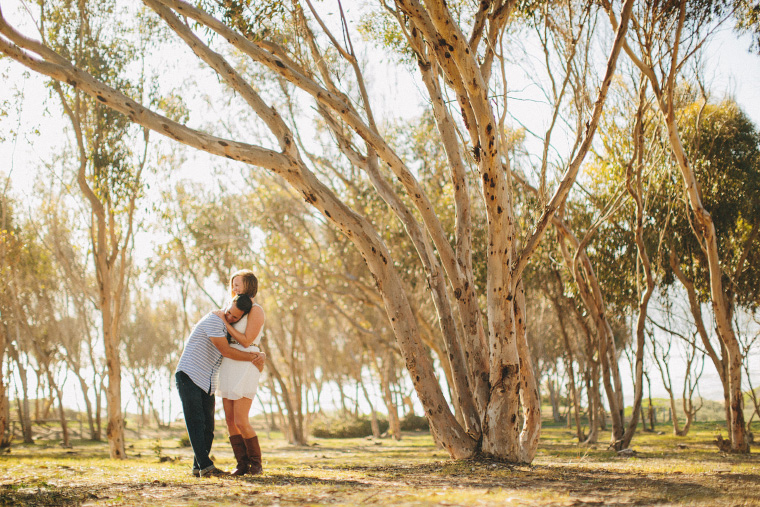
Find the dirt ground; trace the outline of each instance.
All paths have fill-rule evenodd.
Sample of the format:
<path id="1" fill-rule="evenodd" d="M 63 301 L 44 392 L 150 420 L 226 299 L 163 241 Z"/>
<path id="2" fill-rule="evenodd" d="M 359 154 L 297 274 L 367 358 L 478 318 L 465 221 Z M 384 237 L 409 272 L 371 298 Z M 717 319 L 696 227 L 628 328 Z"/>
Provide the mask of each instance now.
<path id="1" fill-rule="evenodd" d="M 179 446 L 179 433 L 152 439 L 131 440 L 127 461 L 108 460 L 106 443 L 78 442 L 69 450 L 47 441 L 28 446 L 15 444 L 8 453 L 0 454 L 0 505 L 38 506 L 45 505 L 100 506 L 144 505 L 190 506 L 235 505 L 309 506 L 313 505 L 492 506 L 647 506 L 760 506 L 760 457 L 721 454 L 711 442 L 716 429 L 705 426 L 688 437 L 678 439 L 668 434 L 642 434 L 634 439 L 633 456 L 619 456 L 600 445 L 590 447 L 574 444 L 571 432 L 564 428 L 544 428 L 539 454 L 532 464 L 515 466 L 490 460 L 453 461 L 441 450 L 435 448 L 429 434 L 407 434 L 399 443 L 390 439 L 313 439 L 308 447 L 293 447 L 275 435 L 260 434 L 266 469 L 262 476 L 195 479 L 190 473 L 191 451 Z M 223 435 L 219 435 L 212 453 L 218 467 L 232 469 L 233 456 Z"/>

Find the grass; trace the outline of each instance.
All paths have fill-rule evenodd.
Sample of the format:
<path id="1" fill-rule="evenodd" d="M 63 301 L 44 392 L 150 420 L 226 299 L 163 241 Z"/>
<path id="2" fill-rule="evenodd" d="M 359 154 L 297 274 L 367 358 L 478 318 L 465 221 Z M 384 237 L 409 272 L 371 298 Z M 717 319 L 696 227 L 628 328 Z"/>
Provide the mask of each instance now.
<path id="1" fill-rule="evenodd" d="M 76 505 L 99 506 L 145 505 L 196 506 L 231 505 L 330 506 L 369 505 L 438 506 L 465 505 L 481 506 L 524 505 L 550 506 L 635 505 L 760 506 L 760 458 L 755 454 L 741 456 L 721 454 L 711 442 L 717 433 L 715 423 L 699 423 L 687 437 L 675 438 L 665 424 L 657 428 L 661 433 L 637 433 L 632 446 L 636 453 L 631 457 L 620 457 L 605 448 L 609 434 L 602 434 L 598 446 L 582 446 L 574 442 L 574 432 L 560 426 L 545 426 L 536 460 L 530 465 L 513 465 L 488 459 L 455 461 L 435 446 L 429 434 L 407 433 L 400 442 L 387 439 L 312 439 L 308 447 L 289 446 L 278 434 L 260 434 L 264 457 L 265 474 L 255 477 L 198 479 L 190 475 L 191 449 L 178 446 L 182 431 L 178 428 L 151 438 L 129 441 L 128 460 L 111 461 L 106 443 L 75 441 L 72 449 L 63 449 L 55 442 L 39 441 L 33 445 L 13 444 L 10 453 L 0 454 L 0 505 Z M 219 433 L 213 452 L 218 467 L 232 469 L 233 458 L 225 437 Z"/>

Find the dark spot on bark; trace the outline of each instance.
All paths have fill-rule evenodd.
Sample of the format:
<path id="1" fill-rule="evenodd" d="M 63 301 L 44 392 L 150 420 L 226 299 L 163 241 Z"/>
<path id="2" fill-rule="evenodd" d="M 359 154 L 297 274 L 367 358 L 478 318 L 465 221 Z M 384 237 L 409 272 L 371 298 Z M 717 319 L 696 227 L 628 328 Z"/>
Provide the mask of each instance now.
<path id="1" fill-rule="evenodd" d="M 420 381 L 420 377 L 418 374 L 416 377 L 416 381 L 418 382 Z"/>
<path id="2" fill-rule="evenodd" d="M 77 85 L 77 81 L 73 79 L 69 79 L 68 81 L 67 79 L 67 84 L 68 84 L 73 87 L 76 87 Z"/>
<path id="3" fill-rule="evenodd" d="M 462 294 L 462 289 L 460 288 L 456 288 L 454 292 L 455 297 L 457 300 L 460 299 L 460 298 Z"/>
<path id="4" fill-rule="evenodd" d="M 226 154 L 225 157 L 229 159 L 234 160 L 234 158 L 230 155 Z"/>
<path id="5" fill-rule="evenodd" d="M 443 38 L 439 38 L 438 42 L 439 46 L 443 47 L 447 45 L 446 40 Z"/>
<path id="6" fill-rule="evenodd" d="M 227 145 L 229 144 L 223 141 L 219 141 L 218 143 L 222 146 L 225 147 L 229 146 Z"/>
<path id="7" fill-rule="evenodd" d="M 99 95 L 96 96 L 96 97 L 98 101 L 102 102 L 103 103 L 107 103 L 107 101 L 103 96 Z"/>
<path id="8" fill-rule="evenodd" d="M 325 215 L 329 218 L 331 218 L 331 214 L 328 212 L 330 211 L 324 210 Z"/>
<path id="9" fill-rule="evenodd" d="M 479 162 L 480 160 L 480 145 L 478 145 L 473 148 L 473 155 L 476 161 Z"/>
<path id="10" fill-rule="evenodd" d="M 376 253 L 376 251 L 375 247 L 371 247 L 372 252 L 375 253 Z"/>
<path id="11" fill-rule="evenodd" d="M 489 123 L 486 128 L 486 131 L 489 135 L 492 132 L 493 128 L 492 124 L 490 123 Z"/>
<path id="12" fill-rule="evenodd" d="M 286 68 L 284 64 L 279 60 L 275 60 L 275 64 L 279 67 L 282 68 Z"/>
<path id="13" fill-rule="evenodd" d="M 500 214 L 503 212 L 502 208 L 501 206 L 497 206 L 497 213 Z"/>
<path id="14" fill-rule="evenodd" d="M 502 367 L 501 373 L 502 379 L 507 379 L 517 374 L 518 374 L 518 366 L 514 365 L 509 364 L 511 365 L 506 365 Z"/>
<path id="15" fill-rule="evenodd" d="M 513 424 L 516 422 L 516 418 L 517 418 L 516 414 L 513 414 L 510 420 L 512 425 Z"/>
<path id="16" fill-rule="evenodd" d="M 387 264 L 388 263 L 386 258 L 382 255 L 381 254 L 381 258 L 384 264 Z"/>
<path id="17" fill-rule="evenodd" d="M 513 297 L 511 294 L 507 296 L 507 301 L 511 301 Z"/>
<path id="18" fill-rule="evenodd" d="M 451 55 L 447 50 L 444 54 L 445 58 L 450 58 L 451 56 Z"/>

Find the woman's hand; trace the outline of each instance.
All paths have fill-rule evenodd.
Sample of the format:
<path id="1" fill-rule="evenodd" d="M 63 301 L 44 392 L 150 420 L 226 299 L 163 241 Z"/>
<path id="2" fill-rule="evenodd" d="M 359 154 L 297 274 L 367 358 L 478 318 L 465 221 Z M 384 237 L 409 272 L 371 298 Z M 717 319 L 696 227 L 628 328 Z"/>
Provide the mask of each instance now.
<path id="1" fill-rule="evenodd" d="M 217 316 L 219 317 L 227 323 L 224 310 L 214 310 L 212 313 Z"/>
<path id="2" fill-rule="evenodd" d="M 251 360 L 254 365 L 258 368 L 260 372 L 263 371 L 264 363 L 265 365 L 266 354 L 263 352 L 253 352 L 252 360 Z"/>

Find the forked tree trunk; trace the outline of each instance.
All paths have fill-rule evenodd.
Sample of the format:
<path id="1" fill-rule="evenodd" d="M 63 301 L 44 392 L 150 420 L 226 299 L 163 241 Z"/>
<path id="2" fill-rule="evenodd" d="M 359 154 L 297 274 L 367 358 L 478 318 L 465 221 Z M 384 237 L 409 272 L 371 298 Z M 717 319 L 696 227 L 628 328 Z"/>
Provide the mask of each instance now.
<path id="1" fill-rule="evenodd" d="M 553 221 L 559 236 L 560 248 L 567 267 L 573 274 L 581 299 L 588 311 L 594 326 L 594 342 L 597 353 L 598 361 L 601 367 L 601 378 L 610 408 L 612 423 L 611 447 L 619 448 L 624 435 L 623 412 L 619 370 L 612 331 L 607 318 L 607 313 L 602 291 L 591 262 L 585 252 L 585 247 L 576 237 L 561 217 L 555 217 Z M 570 244 L 576 252 L 571 255 L 566 243 Z M 596 407 L 601 410 L 601 403 Z"/>
<path id="2" fill-rule="evenodd" d="M 632 159 L 627 167 L 626 184 L 627 190 L 633 199 L 636 205 L 635 241 L 637 249 L 637 287 L 640 287 L 638 267 L 640 267 L 645 279 L 645 287 L 643 291 L 639 290 L 639 300 L 636 330 L 636 348 L 634 374 L 634 398 L 631 418 L 624 434 L 615 449 L 624 449 L 629 447 L 638 424 L 638 418 L 641 412 L 643 393 L 643 371 L 644 347 L 646 340 L 645 329 L 648 310 L 648 305 L 655 288 L 655 284 L 649 257 L 644 239 L 644 193 L 642 177 L 644 153 L 644 133 L 643 116 L 646 98 L 645 93 L 646 88 L 642 84 L 639 96 L 639 102 L 633 134 L 634 144 L 634 151 Z"/>
<path id="3" fill-rule="evenodd" d="M 65 409 L 63 403 L 63 394 L 61 388 L 54 383 L 52 375 L 48 369 L 48 380 L 51 386 L 55 391 L 58 403 L 58 413 L 61 426 L 62 436 L 62 443 L 63 447 L 67 448 L 71 447 L 68 423 L 66 417 Z"/>
<path id="4" fill-rule="evenodd" d="M 395 440 L 399 441 L 402 438 L 400 425 L 400 421 L 398 413 L 398 409 L 393 399 L 393 395 L 390 386 L 391 373 L 393 370 L 392 352 L 388 351 L 386 356 L 381 365 L 375 357 L 375 362 L 380 373 L 380 382 L 384 400 L 388 414 L 389 422 L 389 432 Z"/>

